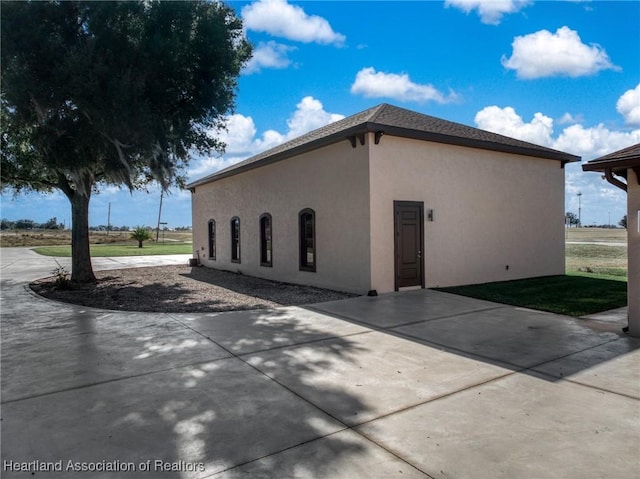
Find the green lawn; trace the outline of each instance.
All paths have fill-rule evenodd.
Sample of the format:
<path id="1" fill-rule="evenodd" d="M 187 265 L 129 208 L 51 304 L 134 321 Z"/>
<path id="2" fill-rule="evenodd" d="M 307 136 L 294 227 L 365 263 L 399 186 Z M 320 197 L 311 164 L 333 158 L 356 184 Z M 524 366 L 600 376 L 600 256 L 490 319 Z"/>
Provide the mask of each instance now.
<path id="1" fill-rule="evenodd" d="M 91 257 L 141 256 L 150 255 L 192 254 L 192 243 L 158 243 L 150 242 L 144 244 L 143 248 L 139 248 L 137 242 L 128 244 L 108 244 L 90 245 Z M 33 249 L 36 253 L 47 256 L 66 257 L 71 257 L 71 246 L 46 246 Z"/>
<path id="2" fill-rule="evenodd" d="M 495 302 L 573 316 L 577 317 L 622 307 L 627 305 L 626 289 L 627 285 L 626 281 L 603 277 L 585 276 L 577 274 L 570 274 L 563 276 L 554 276 L 521 280 L 445 288 L 438 288 L 442 291 Z"/>

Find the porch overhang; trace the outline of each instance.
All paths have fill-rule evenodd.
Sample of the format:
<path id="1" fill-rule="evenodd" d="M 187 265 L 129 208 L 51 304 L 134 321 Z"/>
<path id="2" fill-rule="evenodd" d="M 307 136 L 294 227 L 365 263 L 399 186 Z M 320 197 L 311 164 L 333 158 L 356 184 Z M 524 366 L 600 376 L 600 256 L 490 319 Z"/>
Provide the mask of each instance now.
<path id="1" fill-rule="evenodd" d="M 637 181 L 640 185 L 640 156 L 631 156 L 626 158 L 599 160 L 594 160 L 582 165 L 583 171 L 587 171 L 602 172 L 606 180 L 611 184 L 625 191 L 627 190 L 627 184 L 620 179 L 628 180 L 628 176 L 627 172 L 631 170 L 635 172 Z"/>

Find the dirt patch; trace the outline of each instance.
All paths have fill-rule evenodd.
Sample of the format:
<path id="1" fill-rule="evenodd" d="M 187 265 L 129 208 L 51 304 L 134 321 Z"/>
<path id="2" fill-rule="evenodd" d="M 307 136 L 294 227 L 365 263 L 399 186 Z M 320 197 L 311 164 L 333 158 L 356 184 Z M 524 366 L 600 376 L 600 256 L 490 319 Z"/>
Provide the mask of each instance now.
<path id="1" fill-rule="evenodd" d="M 55 277 L 45 278 L 31 283 L 31 289 L 46 298 L 91 307 L 114 310 L 153 312 L 214 312 L 268 308 L 292 305 L 300 305 L 349 298 L 357 295 L 312 287 L 277 282 L 209 268 L 176 265 L 168 266 L 121 269 L 96 272 L 98 283 L 78 286 L 72 284 L 67 288 L 58 288 Z"/>

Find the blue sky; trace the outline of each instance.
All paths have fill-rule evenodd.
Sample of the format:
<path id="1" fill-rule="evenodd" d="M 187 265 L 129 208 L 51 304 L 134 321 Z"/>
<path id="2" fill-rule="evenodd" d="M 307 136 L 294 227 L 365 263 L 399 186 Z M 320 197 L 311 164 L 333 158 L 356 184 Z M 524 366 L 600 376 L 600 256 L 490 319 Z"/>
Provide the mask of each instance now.
<path id="1" fill-rule="evenodd" d="M 583 156 L 583 162 L 640 142 L 640 2 L 481 0 L 415 1 L 406 2 L 360 1 L 289 2 L 280 0 L 229 3 L 244 20 L 247 38 L 255 45 L 254 57 L 240 78 L 235 112 L 228 117 L 228 131 L 222 135 L 227 147 L 225 155 L 208 158 L 194 157 L 190 162 L 189 179 L 194 180 L 310 130 L 384 102 Z M 616 223 L 626 213 L 625 194 L 601 179 L 597 173 L 583 173 L 578 163 L 566 167 L 566 211 L 578 212 L 578 195 L 581 191 L 582 222 L 586 225 Z M 91 198 L 90 225 L 106 224 L 109 202 L 112 225 L 157 225 L 160 191 L 152 187 L 148 193 L 107 188 Z M 2 198 L 0 217 L 14 220 L 27 217 L 41 223 L 54 216 L 69 226 L 70 208 L 64 195 L 22 195 L 15 198 L 5 194 Z M 191 225 L 190 192 L 174 190 L 164 198 L 162 220 L 170 227 Z"/>

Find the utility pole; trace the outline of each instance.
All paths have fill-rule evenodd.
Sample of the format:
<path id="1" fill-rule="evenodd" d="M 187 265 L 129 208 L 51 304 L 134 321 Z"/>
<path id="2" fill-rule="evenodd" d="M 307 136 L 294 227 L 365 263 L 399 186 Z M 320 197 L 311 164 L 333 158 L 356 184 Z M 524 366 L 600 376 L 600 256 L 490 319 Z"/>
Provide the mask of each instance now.
<path id="1" fill-rule="evenodd" d="M 156 236 L 156 244 L 158 241 L 159 237 L 159 233 L 161 217 L 162 206 L 163 196 L 164 190 L 161 190 L 161 194 L 159 210 L 157 227 Z"/>
<path id="2" fill-rule="evenodd" d="M 582 193 L 579 191 L 577 194 L 579 202 L 578 215 L 578 226 L 580 227 L 582 226 L 581 221 L 581 199 Z"/>
<path id="3" fill-rule="evenodd" d="M 107 229 L 107 236 L 109 235 L 110 227 L 110 218 L 111 202 L 109 202 L 108 207 L 108 212 Z"/>

